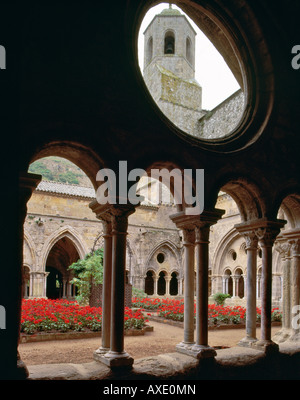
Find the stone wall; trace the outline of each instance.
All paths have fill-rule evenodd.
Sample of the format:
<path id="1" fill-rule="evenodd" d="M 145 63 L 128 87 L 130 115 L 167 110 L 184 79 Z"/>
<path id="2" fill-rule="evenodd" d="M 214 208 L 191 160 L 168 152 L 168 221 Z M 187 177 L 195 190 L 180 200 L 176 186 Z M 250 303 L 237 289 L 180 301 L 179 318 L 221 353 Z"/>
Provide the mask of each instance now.
<path id="1" fill-rule="evenodd" d="M 200 138 L 211 139 L 224 137 L 231 133 L 240 121 L 243 114 L 245 101 L 243 92 L 239 90 L 236 92 L 212 110 L 207 112 L 198 122 L 193 133 L 195 137 L 196 136 Z"/>

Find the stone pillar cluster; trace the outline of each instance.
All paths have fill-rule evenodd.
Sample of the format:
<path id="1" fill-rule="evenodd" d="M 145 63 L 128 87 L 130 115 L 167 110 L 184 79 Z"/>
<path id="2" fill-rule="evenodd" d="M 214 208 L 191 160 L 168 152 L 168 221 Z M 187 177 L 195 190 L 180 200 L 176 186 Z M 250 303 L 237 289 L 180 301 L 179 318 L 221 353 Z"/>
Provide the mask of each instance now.
<path id="1" fill-rule="evenodd" d="M 213 211 L 205 211 L 200 215 L 186 215 L 183 211 L 173 215 L 170 218 L 183 233 L 184 242 L 183 243 L 185 255 L 184 274 L 184 334 L 183 341 L 176 346 L 177 351 L 190 355 L 197 358 L 205 358 L 214 357 L 216 354 L 215 350 L 208 345 L 208 270 L 209 248 L 209 238 L 210 226 L 216 223 L 221 217 L 224 212 L 223 210 L 214 209 Z M 194 330 L 194 303 L 195 269 L 196 271 L 196 336 Z"/>
<path id="2" fill-rule="evenodd" d="M 251 346 L 262 350 L 266 352 L 274 351 L 278 351 L 278 345 L 271 340 L 271 323 L 272 301 L 272 248 L 277 236 L 284 225 L 286 221 L 282 220 L 270 221 L 266 219 L 260 219 L 254 221 L 246 222 L 235 226 L 239 233 L 245 237 L 247 254 L 247 302 L 246 325 L 246 337 L 240 341 L 239 345 L 246 346 Z M 261 337 L 258 341 L 256 337 L 256 284 L 257 280 L 256 271 L 257 250 L 258 242 L 262 250 L 261 300 Z"/>
<path id="3" fill-rule="evenodd" d="M 299 313 L 300 303 L 300 229 L 293 229 L 285 232 L 278 237 L 275 244 L 275 248 L 279 253 L 281 258 L 283 274 L 282 289 L 283 287 L 282 306 L 283 311 L 282 328 L 275 336 L 274 340 L 279 343 L 287 340 L 296 341 L 296 340 L 300 342 L 300 334 L 299 323 L 293 323 L 293 319 L 297 317 L 297 313 Z M 296 318 L 294 322 L 298 322 Z"/>
<path id="4" fill-rule="evenodd" d="M 135 207 L 131 205 L 101 205 L 95 201 L 90 204 L 91 209 L 96 213 L 97 217 L 103 222 L 104 234 L 104 267 L 103 290 L 102 308 L 103 312 L 102 321 L 102 344 L 94 353 L 94 358 L 111 367 L 132 366 L 134 360 L 124 349 L 124 323 L 125 289 L 126 253 L 126 239 L 128 224 L 128 217 L 135 211 Z"/>

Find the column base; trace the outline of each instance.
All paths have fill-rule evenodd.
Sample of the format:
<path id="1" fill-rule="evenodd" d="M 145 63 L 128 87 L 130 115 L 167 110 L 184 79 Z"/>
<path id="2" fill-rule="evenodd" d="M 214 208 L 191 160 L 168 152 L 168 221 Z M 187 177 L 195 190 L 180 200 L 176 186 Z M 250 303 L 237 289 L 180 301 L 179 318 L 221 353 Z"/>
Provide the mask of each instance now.
<path id="1" fill-rule="evenodd" d="M 99 355 L 103 354 L 101 355 L 105 354 L 110 351 L 110 348 L 108 348 L 100 346 L 97 350 L 94 351 L 94 354 L 98 355 L 101 354 Z"/>
<path id="2" fill-rule="evenodd" d="M 109 351 L 105 354 L 97 353 L 97 349 L 93 354 L 93 358 L 97 361 L 101 362 L 108 366 L 112 368 L 117 367 L 132 367 L 134 360 L 129 354 L 125 352 L 126 351 L 122 352 Z"/>
<path id="3" fill-rule="evenodd" d="M 248 336 L 246 336 L 246 337 L 240 340 L 238 344 L 239 346 L 246 347 L 252 347 L 259 341 L 257 340 L 259 339 Z"/>
<path id="4" fill-rule="evenodd" d="M 262 351 L 266 354 L 278 353 L 279 351 L 279 345 L 271 340 L 259 340 L 252 345 L 252 348 Z"/>
<path id="5" fill-rule="evenodd" d="M 176 345 L 176 351 L 177 351 L 184 354 L 198 359 L 209 358 L 214 358 L 217 354 L 215 350 L 209 346 L 193 344 L 189 344 L 182 342 L 180 344 Z"/>

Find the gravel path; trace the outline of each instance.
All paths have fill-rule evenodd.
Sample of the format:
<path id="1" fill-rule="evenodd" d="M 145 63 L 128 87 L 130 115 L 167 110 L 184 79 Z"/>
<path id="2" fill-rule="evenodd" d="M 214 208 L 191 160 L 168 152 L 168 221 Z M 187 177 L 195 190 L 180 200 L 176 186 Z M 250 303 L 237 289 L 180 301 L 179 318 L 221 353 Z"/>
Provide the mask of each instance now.
<path id="1" fill-rule="evenodd" d="M 101 344 L 101 337 L 97 338 L 85 339 L 62 340 L 33 343 L 24 343 L 19 345 L 19 351 L 21 358 L 27 365 L 31 365 L 55 363 L 84 363 L 93 361 L 93 351 L 97 349 Z M 153 332 L 147 332 L 142 336 L 125 336 L 124 345 L 125 350 L 135 359 L 165 353 L 174 352 L 175 346 L 183 340 L 183 329 L 179 327 L 173 326 L 166 324 L 150 321 L 149 324 L 154 328 Z M 234 347 L 245 335 L 245 329 L 228 329 L 224 330 L 210 330 L 208 336 L 210 346 L 219 346 Z M 279 327 L 272 327 L 272 335 L 282 328 Z M 257 338 L 260 338 L 260 330 L 258 327 L 257 332 Z"/>

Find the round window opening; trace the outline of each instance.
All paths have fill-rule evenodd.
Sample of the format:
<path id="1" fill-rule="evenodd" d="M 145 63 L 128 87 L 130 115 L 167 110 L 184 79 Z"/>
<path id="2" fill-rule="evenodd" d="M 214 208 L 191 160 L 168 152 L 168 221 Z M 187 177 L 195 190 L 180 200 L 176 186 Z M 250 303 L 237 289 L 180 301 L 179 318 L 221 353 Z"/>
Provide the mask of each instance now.
<path id="1" fill-rule="evenodd" d="M 164 254 L 163 253 L 159 253 L 157 256 L 157 260 L 159 264 L 160 262 L 160 264 L 164 262 L 165 258 Z"/>
<path id="2" fill-rule="evenodd" d="M 245 110 L 245 97 L 239 63 L 234 61 L 230 68 L 211 42 L 192 20 L 177 6 L 166 3 L 162 3 L 150 9 L 145 16 L 140 28 L 138 45 L 139 55 L 139 64 L 145 82 L 152 97 L 162 112 L 178 128 L 191 136 L 204 140 L 213 140 L 222 139 L 231 135 L 240 122 Z M 227 52 L 227 61 L 234 58 L 228 56 L 230 52 L 235 53 L 231 47 Z"/>

